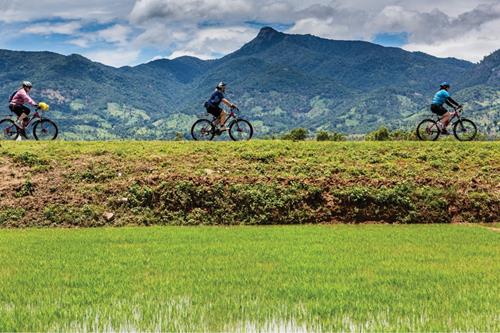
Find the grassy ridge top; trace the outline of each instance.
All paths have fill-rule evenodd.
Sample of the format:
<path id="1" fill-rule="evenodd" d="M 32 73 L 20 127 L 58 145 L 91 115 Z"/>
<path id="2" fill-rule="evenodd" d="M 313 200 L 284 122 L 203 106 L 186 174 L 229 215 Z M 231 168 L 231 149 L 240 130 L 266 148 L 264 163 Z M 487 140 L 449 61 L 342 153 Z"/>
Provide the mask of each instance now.
<path id="1" fill-rule="evenodd" d="M 345 222 L 351 223 L 368 222 L 432 223 L 461 222 L 498 222 L 500 207 L 500 144 L 496 142 L 472 143 L 445 142 L 435 143 L 403 142 L 351 142 L 339 143 L 264 141 L 255 141 L 248 143 L 138 142 L 102 142 L 0 143 L 0 226 L 74 226 L 168 224 L 279 224 Z"/>

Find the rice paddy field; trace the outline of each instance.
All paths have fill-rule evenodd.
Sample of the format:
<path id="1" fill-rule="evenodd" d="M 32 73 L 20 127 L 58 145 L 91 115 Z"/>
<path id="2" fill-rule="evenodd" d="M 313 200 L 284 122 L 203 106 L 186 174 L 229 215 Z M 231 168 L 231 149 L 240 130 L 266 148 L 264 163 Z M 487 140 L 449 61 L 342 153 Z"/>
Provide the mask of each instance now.
<path id="1" fill-rule="evenodd" d="M 288 331 L 481 331 L 496 332 L 500 330 L 500 233 L 496 226 L 466 225 L 341 225 L 309 226 L 233 227 L 175 227 L 80 229 L 54 229 L 0 230 L 0 331 Z"/>
<path id="2" fill-rule="evenodd" d="M 500 332 L 500 142 L 342 142 L 253 141 L 248 143 L 126 142 L 0 142 L 0 331 L 81 331 L 256 332 L 264 331 L 285 332 L 375 331 L 394 332 L 463 331 Z"/>

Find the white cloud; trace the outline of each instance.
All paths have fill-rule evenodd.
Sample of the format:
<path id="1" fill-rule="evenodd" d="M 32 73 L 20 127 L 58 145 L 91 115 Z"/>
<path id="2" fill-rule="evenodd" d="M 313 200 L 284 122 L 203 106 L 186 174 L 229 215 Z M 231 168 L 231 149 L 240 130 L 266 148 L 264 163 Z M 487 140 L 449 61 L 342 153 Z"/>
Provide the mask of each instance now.
<path id="1" fill-rule="evenodd" d="M 370 30 L 364 29 L 362 23 L 358 24 L 355 29 L 351 29 L 348 24 L 341 24 L 332 18 L 323 19 L 311 18 L 305 18 L 297 21 L 288 31 L 289 33 L 298 34 L 310 34 L 330 39 L 348 40 L 357 39 L 368 39 L 372 36 Z"/>
<path id="2" fill-rule="evenodd" d="M 93 51 L 84 53 L 83 55 L 91 60 L 115 67 L 120 67 L 133 64 L 137 64 L 138 59 L 140 54 L 140 50 L 114 49 L 116 50 Z"/>
<path id="3" fill-rule="evenodd" d="M 77 33 L 79 29 L 81 29 L 82 25 L 80 22 L 72 21 L 74 22 L 60 23 L 43 23 L 30 25 L 21 30 L 21 33 L 30 34 L 47 35 L 56 34 L 71 35 Z"/>
<path id="4" fill-rule="evenodd" d="M 407 33 L 409 40 L 406 49 L 419 50 L 441 56 L 452 56 L 476 61 L 499 46 L 497 37 L 500 33 L 497 21 L 500 17 L 500 3 L 496 0 L 327 0 L 186 0 L 182 1 L 166 0 L 88 0 L 84 1 L 42 0 L 0 0 L 0 8 L 3 12 L 0 22 L 7 24 L 6 28 L 23 25 L 31 20 L 51 22 L 55 20 L 59 23 L 35 23 L 20 30 L 25 33 L 42 35 L 63 34 L 73 37 L 66 43 L 84 49 L 104 48 L 105 58 L 110 59 L 110 46 L 115 46 L 118 54 L 125 50 L 127 57 L 132 59 L 132 53 L 145 48 L 154 48 L 156 52 L 174 57 L 181 55 L 193 55 L 203 58 L 209 58 L 234 51 L 254 37 L 257 31 L 247 22 L 258 22 L 293 25 L 287 32 L 303 34 L 308 33 L 328 38 L 372 40 L 378 33 Z M 94 31 L 95 22 L 106 23 L 106 28 Z M 116 55 L 109 63 L 121 63 Z M 91 29 L 85 29 L 87 24 L 94 24 Z M 4 37 L 1 45 L 8 45 Z"/>
<path id="5" fill-rule="evenodd" d="M 206 27 L 200 28 L 193 24 L 186 24 L 174 27 L 167 26 L 158 22 L 154 22 L 147 25 L 146 30 L 131 42 L 131 45 L 138 48 L 147 46 L 159 49 L 168 49 L 172 50 L 167 57 L 174 58 L 185 55 L 194 56 L 203 59 L 212 59 L 233 52 L 255 37 L 259 29 L 243 26 Z"/>
<path id="6" fill-rule="evenodd" d="M 178 22 L 186 23 L 191 22 L 199 22 L 200 20 L 217 21 L 227 21 L 238 20 L 247 15 L 254 9 L 254 2 L 242 0 L 186 0 L 182 1 L 162 0 L 138 0 L 130 13 L 130 17 L 133 22 L 142 23 L 153 20 L 168 20 L 169 23 Z"/>
<path id="7" fill-rule="evenodd" d="M 82 48 L 87 48 L 91 47 L 94 43 L 106 43 L 121 46 L 126 46 L 130 41 L 129 37 L 132 31 L 131 28 L 122 24 L 116 24 L 105 29 L 99 30 L 92 32 L 81 32 L 73 34 L 77 37 L 69 41 L 70 44 L 75 45 Z"/>
<path id="8" fill-rule="evenodd" d="M 173 52 L 168 58 L 174 58 L 185 55 L 194 56 L 204 59 L 209 59 L 214 58 L 223 54 L 227 54 L 235 51 L 247 42 L 254 38 L 258 31 L 250 28 L 238 27 L 227 27 L 223 28 L 211 28 L 200 30 L 194 33 L 194 35 L 190 36 L 189 40 L 182 44 L 182 47 Z"/>
<path id="9" fill-rule="evenodd" d="M 106 42 L 120 44 L 125 44 L 128 42 L 128 38 L 132 30 L 130 27 L 120 24 L 116 24 L 106 29 L 100 30 L 96 33 L 98 39 L 100 39 Z"/>
<path id="10" fill-rule="evenodd" d="M 80 38 L 76 38 L 69 41 L 69 45 L 70 44 L 77 46 L 81 48 L 86 48 L 90 47 L 90 45 L 91 41 L 87 38 L 83 37 L 78 37 Z"/>
<path id="11" fill-rule="evenodd" d="M 190 34 L 179 34 L 172 39 L 172 42 L 178 44 L 177 48 L 167 56 L 157 56 L 152 59 L 154 60 L 165 58 L 172 59 L 183 56 L 190 56 L 202 59 L 213 59 L 235 51 L 243 45 L 255 37 L 258 31 L 252 28 L 240 27 L 229 27 L 225 28 L 210 28 L 194 31 Z"/>
<path id="12" fill-rule="evenodd" d="M 483 5 L 477 7 L 470 11 L 463 13 L 456 17 L 451 17 L 437 9 L 427 12 L 421 12 L 406 9 L 400 6 L 389 6 L 383 9 L 372 22 L 371 27 L 374 31 L 399 32 L 404 31 L 409 32 L 411 42 L 429 44 L 441 41 L 451 40 L 461 35 L 469 32 L 473 30 L 480 31 L 482 26 L 492 21 L 500 18 L 500 5 Z"/>
<path id="13" fill-rule="evenodd" d="M 351 9 L 340 8 L 334 10 L 324 16 L 317 14 L 303 19 L 299 19 L 289 31 L 295 33 L 309 33 L 327 38 L 342 39 L 356 39 L 371 40 L 379 33 L 397 33 L 404 32 L 408 34 L 409 40 L 405 48 L 409 50 L 417 50 L 443 57 L 455 57 L 473 61 L 477 61 L 498 48 L 500 44 L 500 28 L 497 23 L 500 18 L 500 3 L 491 3 L 478 6 L 455 17 L 450 16 L 436 8 L 428 12 L 424 12 L 396 5 L 390 5 L 383 8 L 375 16 L 364 15 L 362 11 L 353 13 Z"/>
<path id="14" fill-rule="evenodd" d="M 300 34 L 307 33 L 327 38 L 340 39 L 372 40 L 378 33 L 408 33 L 410 47 L 420 47 L 424 50 L 430 49 L 436 54 L 459 57 L 471 60 L 484 57 L 486 48 L 490 53 L 493 42 L 486 42 L 483 38 L 489 38 L 482 26 L 500 18 L 500 6 L 495 0 L 457 0 L 453 1 L 437 0 L 406 1 L 396 0 L 361 0 L 355 1 L 339 0 L 335 2 L 318 0 L 313 3 L 293 0 L 286 1 L 274 0 L 235 1 L 225 0 L 187 0 L 181 3 L 168 0 L 137 0 L 130 16 L 131 21 L 140 26 L 145 30 L 135 41 L 138 45 L 146 44 L 174 48 L 171 57 L 183 54 L 195 55 L 205 58 L 210 58 L 217 54 L 226 53 L 241 46 L 250 37 L 238 38 L 222 28 L 217 29 L 231 38 L 216 38 L 212 28 L 204 28 L 200 23 L 213 21 L 223 26 L 234 28 L 245 26 L 243 22 L 254 21 L 292 23 L 293 25 L 287 32 Z M 474 38 L 463 38 L 459 41 L 465 43 L 463 47 L 469 52 L 457 51 L 457 36 L 463 36 L 474 30 Z M 500 35 L 500 30 L 489 32 L 495 35 Z M 482 39 L 480 43 L 472 43 L 478 39 Z"/>
<path id="15" fill-rule="evenodd" d="M 451 56 L 462 59 L 466 59 L 475 62 L 479 62 L 482 58 L 498 49 L 500 45 L 500 19 L 486 23 L 478 29 L 473 29 L 465 33 L 458 34 L 454 37 L 432 43 L 421 43 L 415 42 L 404 46 L 404 49 L 411 51 L 420 51 L 440 57 L 449 57 Z"/>
<path id="16" fill-rule="evenodd" d="M 0 0 L 0 8 L 2 11 L 0 18 L 0 22 L 26 22 L 34 20 L 57 18 L 70 19 L 78 19 L 104 21 L 108 21 L 126 17 L 132 8 L 135 2 L 134 0 L 110 0 L 106 1 L 98 0 L 72 1 L 62 0 Z"/>

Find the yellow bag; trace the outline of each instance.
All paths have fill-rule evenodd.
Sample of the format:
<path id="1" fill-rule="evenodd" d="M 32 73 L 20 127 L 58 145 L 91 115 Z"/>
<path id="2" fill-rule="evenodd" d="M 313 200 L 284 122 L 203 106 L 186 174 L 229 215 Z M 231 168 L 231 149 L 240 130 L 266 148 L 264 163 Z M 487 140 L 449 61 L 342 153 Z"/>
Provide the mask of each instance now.
<path id="1" fill-rule="evenodd" d="M 43 102 L 42 102 L 38 104 L 38 107 L 43 111 L 48 111 L 49 109 L 49 105 Z"/>

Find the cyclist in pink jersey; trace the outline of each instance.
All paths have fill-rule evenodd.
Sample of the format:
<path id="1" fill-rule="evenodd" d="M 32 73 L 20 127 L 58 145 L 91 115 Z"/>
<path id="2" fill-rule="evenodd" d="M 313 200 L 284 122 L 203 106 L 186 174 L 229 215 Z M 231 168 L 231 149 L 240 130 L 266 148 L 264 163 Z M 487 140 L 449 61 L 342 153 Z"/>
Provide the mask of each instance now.
<path id="1" fill-rule="evenodd" d="M 19 122 L 23 128 L 27 126 L 28 120 L 28 116 L 31 111 L 25 104 L 28 104 L 34 107 L 38 107 L 38 103 L 37 103 L 29 96 L 32 86 L 31 82 L 24 81 L 21 88 L 12 94 L 9 101 L 9 109 L 18 116 Z"/>

